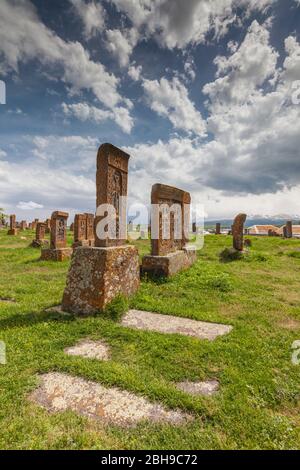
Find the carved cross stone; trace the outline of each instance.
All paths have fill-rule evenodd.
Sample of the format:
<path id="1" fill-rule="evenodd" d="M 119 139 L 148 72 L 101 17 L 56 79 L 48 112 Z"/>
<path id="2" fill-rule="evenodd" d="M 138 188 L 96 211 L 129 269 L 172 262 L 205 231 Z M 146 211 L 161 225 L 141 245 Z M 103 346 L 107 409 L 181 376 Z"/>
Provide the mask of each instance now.
<path id="1" fill-rule="evenodd" d="M 65 248 L 66 246 L 67 221 L 69 214 L 61 211 L 57 211 L 52 213 L 51 220 L 51 241 L 50 248 L 52 249 Z"/>
<path id="2" fill-rule="evenodd" d="M 46 227 L 47 227 L 45 223 L 39 222 L 38 221 L 36 228 L 36 239 L 37 241 L 41 241 L 45 239 Z"/>
<path id="3" fill-rule="evenodd" d="M 86 239 L 89 240 L 93 240 L 95 239 L 94 230 L 94 214 L 85 213 L 86 219 Z"/>
<path id="4" fill-rule="evenodd" d="M 74 224 L 74 242 L 77 242 L 82 241 L 86 239 L 86 215 L 84 214 L 77 214 L 75 215 Z"/>
<path id="5" fill-rule="evenodd" d="M 105 238 L 99 238 L 97 231 L 97 225 L 107 214 L 100 216 L 96 215 L 95 220 L 95 247 L 102 247 L 123 246 L 126 242 L 126 237 L 121 238 L 119 234 L 126 233 L 126 212 L 124 218 L 120 212 L 119 207 L 120 196 L 127 197 L 128 173 L 128 163 L 130 156 L 126 153 L 111 144 L 103 144 L 99 149 L 97 157 L 97 170 L 96 181 L 97 203 L 97 209 L 104 204 L 109 204 L 115 208 L 116 214 L 115 222 L 116 224 L 116 238 L 114 239 L 109 237 L 109 233 Z"/>
<path id="6" fill-rule="evenodd" d="M 152 252 L 152 256 L 163 256 L 176 251 L 181 250 L 185 247 L 187 240 L 186 234 L 188 233 L 190 214 L 190 207 L 191 199 L 190 194 L 177 188 L 161 184 L 157 184 L 152 187 L 151 199 L 152 209 L 151 220 L 152 224 L 151 231 L 153 237 L 151 240 Z M 158 230 L 154 230 L 156 225 Z"/>

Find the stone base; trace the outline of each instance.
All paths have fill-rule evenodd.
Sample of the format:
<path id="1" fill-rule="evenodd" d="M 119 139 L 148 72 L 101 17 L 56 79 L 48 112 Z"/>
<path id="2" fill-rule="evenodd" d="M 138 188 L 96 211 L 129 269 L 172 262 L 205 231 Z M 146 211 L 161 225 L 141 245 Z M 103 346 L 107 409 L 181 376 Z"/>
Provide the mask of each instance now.
<path id="1" fill-rule="evenodd" d="M 174 275 L 178 272 L 182 270 L 187 269 L 196 262 L 197 258 L 196 250 L 186 249 L 188 250 L 180 250 L 170 254 L 163 256 L 156 256 L 150 255 L 144 256 L 142 264 L 142 273 L 147 273 L 151 274 L 155 276 L 162 276 L 169 277 Z"/>
<path id="2" fill-rule="evenodd" d="M 41 248 L 49 246 L 49 241 L 47 240 L 33 240 L 31 244 L 30 243 L 30 247 L 37 248 Z"/>
<path id="3" fill-rule="evenodd" d="M 72 248 L 75 249 L 79 247 L 94 247 L 95 245 L 95 240 L 82 240 L 80 241 L 75 242 L 72 244 Z"/>
<path id="4" fill-rule="evenodd" d="M 79 247 L 89 247 L 90 245 L 88 240 L 79 240 L 81 241 L 77 241 L 72 244 L 72 248 L 75 249 Z"/>
<path id="5" fill-rule="evenodd" d="M 19 230 L 17 229 L 10 229 L 7 234 L 7 235 L 16 236 L 18 234 Z"/>
<path id="6" fill-rule="evenodd" d="M 63 261 L 70 258 L 72 256 L 72 252 L 73 252 L 72 248 L 62 248 L 58 249 L 42 249 L 41 253 L 41 257 L 40 259 L 44 261 Z"/>
<path id="7" fill-rule="evenodd" d="M 137 248 L 133 246 L 127 245 L 127 246 L 103 248 L 77 248 L 74 252 L 68 275 L 67 282 L 63 297 L 62 306 L 61 310 L 80 315 L 92 315 L 98 313 L 119 294 L 127 296 L 134 294 L 139 287 L 140 279 L 139 257 Z"/>

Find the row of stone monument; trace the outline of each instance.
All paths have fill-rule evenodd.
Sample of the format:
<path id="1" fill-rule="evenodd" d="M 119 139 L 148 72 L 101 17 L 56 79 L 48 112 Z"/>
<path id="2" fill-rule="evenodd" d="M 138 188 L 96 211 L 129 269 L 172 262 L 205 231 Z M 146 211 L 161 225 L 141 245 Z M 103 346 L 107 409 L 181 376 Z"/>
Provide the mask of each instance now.
<path id="1" fill-rule="evenodd" d="M 152 187 L 151 204 L 172 206 L 176 204 L 181 208 L 182 232 L 178 238 L 173 218 L 170 223 L 170 236 L 167 240 L 163 235 L 163 221 L 160 213 L 158 224 L 158 237 L 151 237 L 151 254 L 144 257 L 140 268 L 138 249 L 134 246 L 127 243 L 127 239 L 106 237 L 98 238 L 96 226 L 104 217 L 91 214 L 77 214 L 74 223 L 74 242 L 72 248 L 67 247 L 67 213 L 59 211 L 54 212 L 48 225 L 50 232 L 50 246 L 45 246 L 46 223 L 36 222 L 36 245 L 42 247 L 41 259 L 61 261 L 69 257 L 73 254 L 62 302 L 62 310 L 80 315 L 90 315 L 100 311 L 118 295 L 131 296 L 140 286 L 140 272 L 166 276 L 170 276 L 183 269 L 190 267 L 196 260 L 196 249 L 187 248 L 186 227 L 189 223 L 190 194 L 177 188 L 161 184 L 157 184 Z M 97 195 L 96 206 L 111 205 L 116 209 L 116 226 L 121 234 L 119 207 L 119 198 L 127 196 L 129 155 L 111 144 L 104 144 L 99 149 L 97 156 L 96 191 Z M 235 219 L 232 231 L 233 237 L 233 249 L 243 251 L 243 242 L 245 214 L 240 214 Z M 12 218 L 10 231 L 14 229 Z M 186 208 L 188 208 L 188 215 L 186 218 Z"/>
<path id="2" fill-rule="evenodd" d="M 17 222 L 16 219 L 16 215 L 10 215 L 10 219 L 9 226 L 8 235 L 12 235 L 13 236 L 18 234 L 21 229 L 21 231 L 30 230 L 36 230 L 37 224 L 40 223 L 38 218 L 33 221 L 34 222 L 27 223 L 26 219 L 21 221 L 22 222 Z M 45 225 L 46 229 L 46 233 L 50 233 L 50 219 L 47 219 L 43 224 Z"/>

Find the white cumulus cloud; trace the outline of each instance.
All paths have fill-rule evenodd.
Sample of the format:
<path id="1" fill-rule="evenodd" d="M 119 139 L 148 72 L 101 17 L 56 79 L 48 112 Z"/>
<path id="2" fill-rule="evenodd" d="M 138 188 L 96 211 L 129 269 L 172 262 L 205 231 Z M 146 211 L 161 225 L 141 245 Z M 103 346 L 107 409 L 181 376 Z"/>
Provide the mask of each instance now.
<path id="1" fill-rule="evenodd" d="M 196 108 L 194 104 L 189 98 L 187 88 L 175 77 L 170 81 L 163 77 L 159 80 L 150 80 L 144 79 L 142 85 L 144 89 L 147 101 L 151 109 L 161 116 L 168 118 L 175 128 L 183 130 L 189 133 L 193 133 L 199 136 L 204 136 L 206 131 L 205 121 L 203 119 L 200 112 Z"/>
<path id="2" fill-rule="evenodd" d="M 103 31 L 105 26 L 105 18 L 106 14 L 104 9 L 101 3 L 95 3 L 94 0 L 86 2 L 85 0 L 69 0 L 72 4 L 77 14 L 83 22 L 84 30 L 84 35 L 86 39 L 90 39 L 98 33 Z"/>

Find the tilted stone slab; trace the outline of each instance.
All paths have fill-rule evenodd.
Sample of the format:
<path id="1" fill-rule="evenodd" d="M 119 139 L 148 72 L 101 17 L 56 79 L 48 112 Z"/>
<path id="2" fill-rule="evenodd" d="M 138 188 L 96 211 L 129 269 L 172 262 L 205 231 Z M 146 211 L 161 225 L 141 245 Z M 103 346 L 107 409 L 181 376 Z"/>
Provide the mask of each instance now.
<path id="1" fill-rule="evenodd" d="M 85 379 L 56 372 L 45 374 L 40 377 L 41 383 L 39 387 L 30 395 L 30 399 L 39 405 L 51 412 L 62 412 L 67 410 L 71 410 L 81 415 L 98 420 L 106 424 L 113 424 L 121 426 L 133 426 L 143 420 L 149 420 L 156 423 L 168 423 L 174 425 L 180 425 L 191 419 L 191 415 L 186 414 L 178 410 L 168 410 L 159 404 L 150 402 L 145 398 L 136 395 L 116 388 L 107 388 L 97 383 L 85 380 Z"/>
<path id="2" fill-rule="evenodd" d="M 227 334 L 232 330 L 232 326 L 193 320 L 186 318 L 136 310 L 129 310 L 127 314 L 123 318 L 121 324 L 126 327 L 136 328 L 135 329 L 152 331 L 169 334 L 180 334 L 188 336 L 196 337 L 200 339 L 206 339 L 212 341 L 218 337 Z"/>

